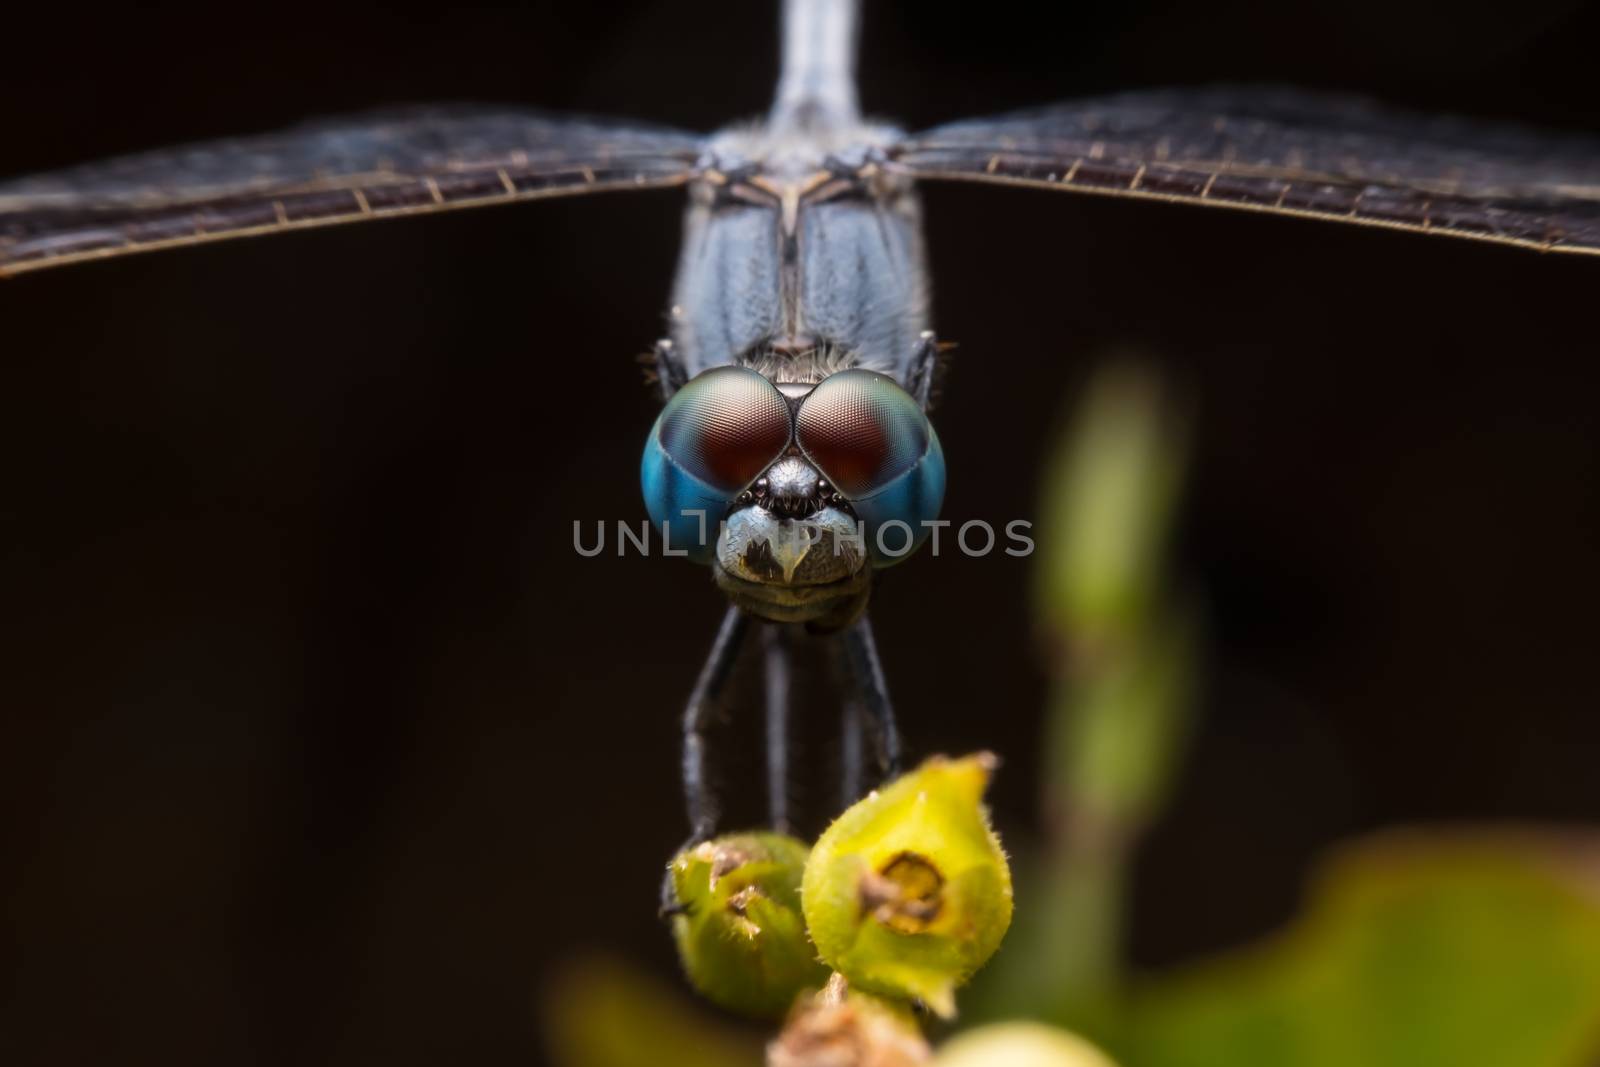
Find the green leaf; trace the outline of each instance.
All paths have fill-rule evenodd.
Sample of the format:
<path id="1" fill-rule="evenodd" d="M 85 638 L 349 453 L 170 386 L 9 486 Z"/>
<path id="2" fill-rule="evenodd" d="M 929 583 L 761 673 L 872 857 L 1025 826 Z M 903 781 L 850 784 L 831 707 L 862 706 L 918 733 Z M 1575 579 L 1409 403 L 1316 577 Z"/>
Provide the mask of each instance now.
<path id="1" fill-rule="evenodd" d="M 1135 1000 L 1127 1031 L 1127 1061 L 1143 1067 L 1588 1067 L 1600 1060 L 1600 839 L 1529 831 L 1480 834 L 1394 832 L 1353 847 L 1337 858 L 1315 888 L 1307 915 L 1277 940 L 1151 983 Z"/>

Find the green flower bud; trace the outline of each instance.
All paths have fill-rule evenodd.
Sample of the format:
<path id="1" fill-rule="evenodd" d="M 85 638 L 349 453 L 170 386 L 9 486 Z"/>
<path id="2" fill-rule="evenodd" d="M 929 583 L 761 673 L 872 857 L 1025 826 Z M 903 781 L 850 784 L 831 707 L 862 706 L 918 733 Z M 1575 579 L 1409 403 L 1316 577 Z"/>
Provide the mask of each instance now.
<path id="1" fill-rule="evenodd" d="M 799 886 L 808 850 L 802 842 L 776 833 L 733 834 L 700 844 L 674 857 L 669 871 L 681 910 L 672 917 L 672 929 L 682 964 L 692 984 L 713 1003 L 744 1015 L 768 1019 L 782 1018 L 803 991 L 822 987 L 828 976 L 806 935 L 800 907 Z"/>
<path id="2" fill-rule="evenodd" d="M 937 757 L 848 809 L 819 839 L 806 866 L 802 894 L 806 922 L 821 957 L 854 987 L 893 996 L 919 998 L 942 1017 L 954 1015 L 953 990 L 979 969 L 998 948 L 1012 917 L 1012 884 L 1006 859 L 980 800 L 997 761 L 987 752 L 956 760 Z"/>

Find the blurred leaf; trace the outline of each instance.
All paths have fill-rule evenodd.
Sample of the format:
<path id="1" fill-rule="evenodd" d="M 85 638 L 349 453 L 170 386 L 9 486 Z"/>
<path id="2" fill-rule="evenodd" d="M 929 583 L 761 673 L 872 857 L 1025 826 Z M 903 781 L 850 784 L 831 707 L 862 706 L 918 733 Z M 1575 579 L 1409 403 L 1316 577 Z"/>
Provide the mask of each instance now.
<path id="1" fill-rule="evenodd" d="M 1124 357 L 1105 361 L 1090 376 L 1046 471 L 1035 584 L 1039 619 L 1051 655 L 1052 689 L 1045 727 L 1042 786 L 1046 847 L 1023 867 L 1023 899 L 1039 903 L 1021 910 L 1012 944 L 977 982 L 969 1007 L 985 1019 L 1037 1018 L 1099 1036 L 1110 1020 L 1118 990 L 1128 864 L 1139 834 L 1164 805 L 1187 735 L 1200 659 L 1200 636 L 1195 620 L 1162 589 L 1163 560 L 1186 460 L 1186 418 L 1154 368 Z"/>
<path id="2" fill-rule="evenodd" d="M 1060 820 L 1090 820 L 1107 826 L 1109 832 L 1136 833 L 1164 804 L 1188 733 L 1189 715 L 1197 685 L 1199 652 L 1196 628 L 1187 618 L 1174 611 L 1145 629 L 1114 656 L 1107 656 L 1055 690 L 1047 732 L 1050 759 L 1058 780 L 1047 783 L 1047 804 Z M 1049 795 L 1065 786 L 1065 795 Z"/>
<path id="3" fill-rule="evenodd" d="M 1127 1060 L 1139 1067 L 1588 1067 L 1600 1061 L 1600 837 L 1530 831 L 1480 834 L 1410 831 L 1390 833 L 1352 847 L 1336 858 L 1315 887 L 1306 916 L 1274 941 L 1151 983 L 1136 998 L 1127 1024 Z"/>
<path id="4" fill-rule="evenodd" d="M 968 1007 L 981 1019 L 1036 1018 L 1099 1037 L 1118 984 L 1128 857 L 1139 832 L 1162 806 L 1187 734 L 1198 656 L 1194 626 L 1177 619 L 1100 662 L 1099 666 L 1076 683 L 1057 681 L 1045 730 L 1050 772 L 1042 786 L 1050 835 L 1048 848 L 1018 870 L 1023 899 L 1037 905 L 1019 909 L 1012 941 L 977 981 Z"/>
<path id="5" fill-rule="evenodd" d="M 761 1037 L 720 1021 L 699 1010 L 692 1002 L 626 965 L 602 958 L 590 958 L 566 966 L 547 987 L 541 1007 L 545 1042 L 555 1067 L 756 1067 L 764 1062 Z"/>
<path id="6" fill-rule="evenodd" d="M 1107 363 L 1090 378 L 1069 431 L 1047 469 L 1040 529 L 1039 611 L 1047 629 L 1076 641 L 1100 642 L 1139 628 L 1158 589 L 1163 570 L 1160 565 L 1185 462 L 1185 420 L 1178 416 L 1156 373 L 1129 359 Z"/>

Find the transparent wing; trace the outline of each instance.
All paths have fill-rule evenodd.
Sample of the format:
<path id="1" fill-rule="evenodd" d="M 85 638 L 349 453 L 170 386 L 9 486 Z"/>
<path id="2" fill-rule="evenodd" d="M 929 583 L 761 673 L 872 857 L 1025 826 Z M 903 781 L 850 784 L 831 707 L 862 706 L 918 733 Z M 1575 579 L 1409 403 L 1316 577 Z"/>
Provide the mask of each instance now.
<path id="1" fill-rule="evenodd" d="M 0 184 L 0 275 L 124 253 L 324 225 L 551 196 L 679 184 L 686 180 L 700 151 L 700 137 L 672 130 L 514 112 L 436 108 L 315 122 L 278 133 L 140 154 Z"/>
<path id="2" fill-rule="evenodd" d="M 1138 93 L 941 126 L 905 139 L 888 152 L 891 162 L 920 179 L 984 181 L 1248 209 L 1484 240 L 1553 251 L 1600 254 L 1600 140 L 1550 134 L 1516 127 L 1386 111 L 1369 100 L 1280 90 L 1219 88 Z"/>

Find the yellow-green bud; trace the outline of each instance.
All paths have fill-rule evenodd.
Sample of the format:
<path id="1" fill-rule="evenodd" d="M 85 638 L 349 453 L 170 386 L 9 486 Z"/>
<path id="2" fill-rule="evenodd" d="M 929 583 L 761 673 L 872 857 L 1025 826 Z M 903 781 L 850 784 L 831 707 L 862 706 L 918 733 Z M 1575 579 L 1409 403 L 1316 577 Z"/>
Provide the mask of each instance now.
<path id="1" fill-rule="evenodd" d="M 799 887 L 808 849 L 801 841 L 775 833 L 733 834 L 700 844 L 674 857 L 670 872 L 681 911 L 672 917 L 672 927 L 680 958 L 691 983 L 711 1001 L 734 1012 L 758 1018 L 782 1018 L 802 992 L 822 987 L 828 976 L 808 938 L 800 910 Z"/>
<path id="2" fill-rule="evenodd" d="M 1013 915 L 1009 866 L 980 801 L 997 760 L 985 753 L 960 759 L 937 757 L 851 807 L 819 838 L 805 869 L 801 900 L 811 937 L 824 961 L 859 989 L 921 1000 L 942 1017 L 954 1014 L 953 990 L 978 970 L 998 948 Z"/>

